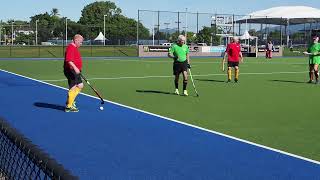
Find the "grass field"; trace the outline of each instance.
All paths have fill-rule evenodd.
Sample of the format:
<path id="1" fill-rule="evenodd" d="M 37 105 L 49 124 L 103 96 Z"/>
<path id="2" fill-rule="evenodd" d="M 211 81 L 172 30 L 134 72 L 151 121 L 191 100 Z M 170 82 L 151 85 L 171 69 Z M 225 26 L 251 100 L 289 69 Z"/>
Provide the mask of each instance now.
<path id="1" fill-rule="evenodd" d="M 94 86 L 103 94 L 106 99 L 144 110 L 181 121 L 271 147 L 299 155 L 319 161 L 320 157 L 319 108 L 320 85 L 307 84 L 307 58 L 280 58 L 267 61 L 263 59 L 247 58 L 244 64 L 240 64 L 240 83 L 225 83 L 226 75 L 220 71 L 220 59 L 192 59 L 192 70 L 197 88 L 200 94 L 199 98 L 195 97 L 191 82 L 188 84 L 189 97 L 178 96 L 172 94 L 174 89 L 172 73 L 172 62 L 167 59 L 141 59 L 133 58 L 124 60 L 119 59 L 109 60 L 84 60 L 84 73 Z M 61 86 L 66 87 L 67 83 L 62 72 L 63 61 L 59 60 L 46 61 L 2 60 L 0 64 L 0 68 L 9 71 Z M 85 87 L 84 93 L 93 94 L 89 87 Z M 66 99 L 61 99 L 62 106 Z M 78 103 L 81 111 L 81 102 Z M 183 87 L 180 82 L 180 89 Z"/>

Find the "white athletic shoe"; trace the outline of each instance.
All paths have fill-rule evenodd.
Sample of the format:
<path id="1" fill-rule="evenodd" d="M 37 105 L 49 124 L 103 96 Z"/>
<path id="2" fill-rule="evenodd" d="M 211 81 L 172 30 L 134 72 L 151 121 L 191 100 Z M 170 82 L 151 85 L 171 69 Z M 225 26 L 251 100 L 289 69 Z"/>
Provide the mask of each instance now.
<path id="1" fill-rule="evenodd" d="M 179 95 L 179 90 L 177 89 L 176 88 L 174 93 L 177 95 Z"/>
<path id="2" fill-rule="evenodd" d="M 183 93 L 184 96 L 188 96 L 188 94 L 187 90 L 184 90 Z"/>

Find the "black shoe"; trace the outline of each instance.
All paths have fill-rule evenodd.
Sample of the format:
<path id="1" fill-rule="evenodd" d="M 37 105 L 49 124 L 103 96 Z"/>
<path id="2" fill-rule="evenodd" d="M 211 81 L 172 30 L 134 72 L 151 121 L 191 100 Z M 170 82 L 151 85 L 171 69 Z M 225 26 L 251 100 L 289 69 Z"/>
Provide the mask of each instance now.
<path id="1" fill-rule="evenodd" d="M 235 78 L 234 80 L 236 84 L 238 81 L 239 80 Z"/>
<path id="2" fill-rule="evenodd" d="M 312 83 L 314 81 L 310 80 L 306 83 Z"/>
<path id="3" fill-rule="evenodd" d="M 316 79 L 315 84 L 320 84 L 319 80 L 317 80 Z"/>
<path id="4" fill-rule="evenodd" d="M 230 83 L 231 81 L 229 78 L 226 82 L 226 83 Z"/>

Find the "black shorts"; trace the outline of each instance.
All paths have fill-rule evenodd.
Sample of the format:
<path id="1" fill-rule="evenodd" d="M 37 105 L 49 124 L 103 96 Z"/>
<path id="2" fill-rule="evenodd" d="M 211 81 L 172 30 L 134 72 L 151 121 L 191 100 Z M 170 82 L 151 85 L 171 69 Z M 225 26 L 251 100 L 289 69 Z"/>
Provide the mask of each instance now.
<path id="1" fill-rule="evenodd" d="M 173 67 L 173 75 L 178 75 L 183 72 L 188 70 L 188 64 L 187 60 L 183 62 L 175 61 L 174 60 Z"/>
<path id="2" fill-rule="evenodd" d="M 239 66 L 239 62 L 234 62 L 228 61 L 228 67 L 234 67 Z"/>
<path id="3" fill-rule="evenodd" d="M 80 74 L 76 74 L 74 70 L 66 69 L 64 69 L 64 74 L 65 76 L 68 80 L 68 84 L 70 88 L 83 82 L 82 81 Z"/>

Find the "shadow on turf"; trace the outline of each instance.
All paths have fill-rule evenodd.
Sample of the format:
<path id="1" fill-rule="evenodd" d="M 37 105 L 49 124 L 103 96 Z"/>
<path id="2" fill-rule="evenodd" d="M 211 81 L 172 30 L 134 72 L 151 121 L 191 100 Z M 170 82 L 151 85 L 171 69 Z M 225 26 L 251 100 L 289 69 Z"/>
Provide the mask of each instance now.
<path id="1" fill-rule="evenodd" d="M 55 110 L 64 111 L 65 109 L 65 107 L 60 105 L 45 103 L 40 102 L 36 102 L 35 104 L 34 102 L 34 106 L 42 108 L 55 109 Z"/>
<path id="2" fill-rule="evenodd" d="M 136 90 L 136 92 L 143 93 L 151 93 L 160 94 L 175 95 L 174 93 L 161 91 L 153 90 Z"/>
<path id="3" fill-rule="evenodd" d="M 270 80 L 268 81 L 279 82 L 290 83 L 303 84 L 307 84 L 307 82 L 296 81 L 288 80 Z"/>
<path id="4" fill-rule="evenodd" d="M 209 79 L 195 79 L 196 81 L 200 81 L 213 82 L 225 83 L 226 81 L 219 80 Z"/>

